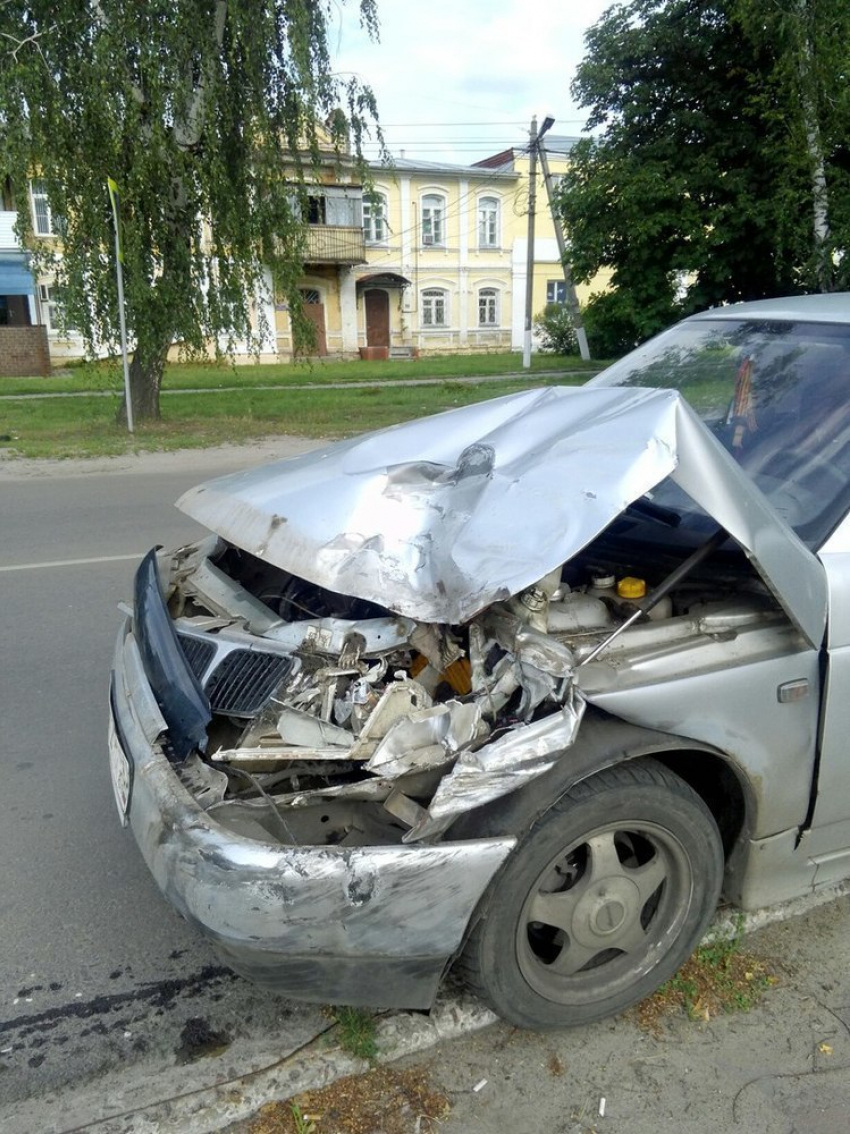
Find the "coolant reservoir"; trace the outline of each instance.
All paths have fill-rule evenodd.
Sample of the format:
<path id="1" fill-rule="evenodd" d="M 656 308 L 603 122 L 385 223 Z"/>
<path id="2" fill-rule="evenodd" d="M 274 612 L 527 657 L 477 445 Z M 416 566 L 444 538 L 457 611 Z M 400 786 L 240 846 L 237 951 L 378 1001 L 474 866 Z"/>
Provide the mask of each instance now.
<path id="1" fill-rule="evenodd" d="M 603 600 L 590 594 L 576 591 L 566 593 L 560 600 L 549 603 L 547 627 L 549 632 L 576 632 L 604 628 L 612 625 L 612 618 L 608 608 Z M 614 593 L 613 582 L 610 592 Z"/>

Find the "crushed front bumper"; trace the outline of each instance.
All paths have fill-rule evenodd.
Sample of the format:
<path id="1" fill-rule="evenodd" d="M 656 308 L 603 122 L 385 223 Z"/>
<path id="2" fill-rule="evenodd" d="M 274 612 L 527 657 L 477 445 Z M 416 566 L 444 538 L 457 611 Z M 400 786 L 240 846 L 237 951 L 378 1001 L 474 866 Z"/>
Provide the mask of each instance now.
<path id="1" fill-rule="evenodd" d="M 119 632 L 112 673 L 110 703 L 110 763 L 122 820 L 128 822 L 151 872 L 167 899 L 210 939 L 228 966 L 263 985 L 300 1000 L 421 1009 L 430 1006 L 447 963 L 461 944 L 468 922 L 483 892 L 515 843 L 508 838 L 437 844 L 348 848 L 307 846 L 292 847 L 240 837 L 210 818 L 180 781 L 162 748 L 166 725 L 149 682 L 129 618 Z"/>

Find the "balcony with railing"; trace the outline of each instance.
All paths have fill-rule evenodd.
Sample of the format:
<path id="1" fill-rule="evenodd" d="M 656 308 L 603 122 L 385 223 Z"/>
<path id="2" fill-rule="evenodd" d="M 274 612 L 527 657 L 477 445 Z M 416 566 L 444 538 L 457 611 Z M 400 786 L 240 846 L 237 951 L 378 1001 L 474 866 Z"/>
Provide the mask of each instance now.
<path id="1" fill-rule="evenodd" d="M 358 226 L 314 224 L 308 226 L 305 256 L 305 262 L 313 264 L 337 264 L 352 265 L 366 262 L 364 239 L 362 228 Z"/>

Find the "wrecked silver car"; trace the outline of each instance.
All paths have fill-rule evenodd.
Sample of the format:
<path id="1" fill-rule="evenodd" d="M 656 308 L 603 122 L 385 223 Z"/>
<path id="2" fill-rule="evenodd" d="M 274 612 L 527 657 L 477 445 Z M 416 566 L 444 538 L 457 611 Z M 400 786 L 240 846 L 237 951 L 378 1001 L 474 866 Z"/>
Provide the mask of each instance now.
<path id="1" fill-rule="evenodd" d="M 708 925 L 720 897 L 747 910 L 802 894 L 850 875 L 850 561 L 850 295 L 738 305 L 695 316 L 650 342 L 581 389 L 539 388 L 410 423 L 202 485 L 183 496 L 177 506 L 213 533 L 199 544 L 147 555 L 136 573 L 132 610 L 119 633 L 112 676 L 109 748 L 117 803 L 165 896 L 210 939 L 233 969 L 290 996 L 328 1002 L 427 1008 L 450 965 L 507 1020 L 538 1029 L 585 1022 L 617 1011 L 651 992 L 683 962 Z"/>

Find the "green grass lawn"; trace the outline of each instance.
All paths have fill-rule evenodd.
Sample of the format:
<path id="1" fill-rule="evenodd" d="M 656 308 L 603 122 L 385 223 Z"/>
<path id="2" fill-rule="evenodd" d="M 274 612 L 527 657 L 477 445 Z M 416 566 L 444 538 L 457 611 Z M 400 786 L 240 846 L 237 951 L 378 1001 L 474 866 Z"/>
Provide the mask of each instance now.
<path id="1" fill-rule="evenodd" d="M 180 363 L 167 366 L 163 383 L 163 390 L 192 389 L 241 389 L 259 386 L 321 385 L 325 383 L 402 380 L 427 377 L 457 377 L 497 375 L 522 371 L 522 359 L 518 353 L 504 352 L 470 355 L 446 355 L 406 361 L 364 362 L 359 360 L 346 362 L 314 360 L 289 364 L 260 364 L 233 366 L 223 363 Z M 65 372 L 46 378 L 0 378 L 0 394 L 63 393 L 110 391 L 120 392 L 122 388 L 122 370 L 118 362 L 75 364 Z M 533 373 L 559 372 L 597 373 L 604 365 L 603 361 L 587 363 L 578 358 L 535 353 L 531 359 Z"/>
<path id="2" fill-rule="evenodd" d="M 198 448 L 225 443 L 243 443 L 257 437 L 286 433 L 315 437 L 342 437 L 521 390 L 535 384 L 583 384 L 584 374 L 531 379 L 509 379 L 472 385 L 449 381 L 429 386 L 390 386 L 344 389 L 240 389 L 162 398 L 162 422 L 139 428 L 132 437 L 114 421 L 120 398 L 97 396 L 27 400 L 0 400 L 0 446 L 9 455 L 28 457 L 61 457 L 115 455 L 125 452 Z"/>

